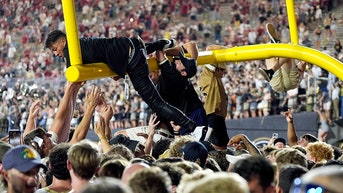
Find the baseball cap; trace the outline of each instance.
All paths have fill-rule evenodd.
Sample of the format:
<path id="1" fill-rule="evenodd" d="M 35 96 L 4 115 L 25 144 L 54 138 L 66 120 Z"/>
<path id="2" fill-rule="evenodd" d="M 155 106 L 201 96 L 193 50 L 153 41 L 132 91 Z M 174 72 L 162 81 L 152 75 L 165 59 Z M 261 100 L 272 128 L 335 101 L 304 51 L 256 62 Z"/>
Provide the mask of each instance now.
<path id="1" fill-rule="evenodd" d="M 220 68 L 226 70 L 227 68 L 226 63 L 217 63 L 213 64 L 210 64 L 216 68 Z"/>
<path id="2" fill-rule="evenodd" d="M 44 168 L 46 168 L 44 164 L 42 164 L 40 155 L 38 154 L 36 150 L 29 146 L 25 145 L 21 145 L 14 147 L 7 151 L 4 156 L 2 162 L 3 167 L 6 171 L 13 168 L 21 172 L 27 172 L 33 168 L 37 166 Z"/>
<path id="3" fill-rule="evenodd" d="M 196 60 L 194 59 L 185 57 L 183 52 L 179 52 L 179 58 L 184 66 L 185 66 L 185 69 L 187 73 L 187 77 L 189 78 L 193 77 L 196 73 L 197 71 L 197 67 Z"/>
<path id="4" fill-rule="evenodd" d="M 130 149 L 133 153 L 136 151 L 136 148 L 139 142 L 140 141 L 132 140 L 128 137 L 122 134 L 120 134 L 116 136 L 109 141 L 110 145 L 117 144 L 121 144 L 125 146 Z"/>
<path id="5" fill-rule="evenodd" d="M 274 145 L 279 142 L 284 143 L 282 144 L 286 145 L 286 140 L 283 138 L 276 138 L 274 141 Z"/>
<path id="6" fill-rule="evenodd" d="M 236 151 L 234 155 L 226 154 L 226 157 L 227 161 L 233 164 L 234 164 L 238 161 L 242 159 L 243 159 L 247 158 L 251 156 L 247 151 L 243 150 L 238 150 L 240 151 Z"/>
<path id="7" fill-rule="evenodd" d="M 206 147 L 201 143 L 197 141 L 193 141 L 195 142 L 190 142 L 188 143 L 179 150 L 183 153 L 183 155 L 184 159 L 190 161 L 195 162 L 198 158 L 200 161 L 200 166 L 204 166 L 206 162 L 206 160 L 208 156 L 208 151 Z"/>

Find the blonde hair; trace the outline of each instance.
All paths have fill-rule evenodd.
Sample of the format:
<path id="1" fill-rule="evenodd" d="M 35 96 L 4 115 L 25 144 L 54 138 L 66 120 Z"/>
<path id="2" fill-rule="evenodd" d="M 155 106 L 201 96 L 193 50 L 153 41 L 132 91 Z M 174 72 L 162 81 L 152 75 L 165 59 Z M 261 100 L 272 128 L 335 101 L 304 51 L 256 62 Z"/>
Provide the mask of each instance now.
<path id="1" fill-rule="evenodd" d="M 215 173 L 209 174 L 203 178 L 199 180 L 189 184 L 182 193 L 215 193 L 219 192 L 224 193 L 250 193 L 247 181 L 242 177 L 236 173 L 218 172 Z"/>
<path id="2" fill-rule="evenodd" d="M 327 143 L 318 141 L 318 142 L 309 143 L 306 148 L 306 149 L 316 160 L 316 162 L 319 162 L 331 160 L 334 158 L 334 151 L 332 147 L 328 144 Z"/>
<path id="3" fill-rule="evenodd" d="M 181 157 L 182 155 L 181 151 L 180 153 L 180 148 L 184 146 L 188 143 L 196 140 L 191 136 L 187 135 L 185 135 L 178 138 L 177 138 L 173 141 L 171 143 L 169 147 L 170 147 L 169 156 L 172 157 Z"/>
<path id="4" fill-rule="evenodd" d="M 99 154 L 99 150 L 93 147 L 93 146 L 90 141 L 84 140 L 74 144 L 69 148 L 68 153 L 68 159 L 75 174 L 81 178 L 83 179 L 87 179 L 88 180 L 92 178 L 99 166 L 101 158 Z"/>

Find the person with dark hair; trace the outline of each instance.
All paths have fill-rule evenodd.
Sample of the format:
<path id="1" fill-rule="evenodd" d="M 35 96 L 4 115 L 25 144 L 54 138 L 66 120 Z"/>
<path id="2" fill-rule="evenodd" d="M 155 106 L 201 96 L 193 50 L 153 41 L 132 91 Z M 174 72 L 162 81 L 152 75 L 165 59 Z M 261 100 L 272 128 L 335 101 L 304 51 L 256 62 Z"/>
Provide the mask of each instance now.
<path id="1" fill-rule="evenodd" d="M 186 174 L 186 171 L 180 167 L 175 164 L 171 162 L 160 162 L 156 163 L 156 166 L 160 168 L 164 171 L 168 173 L 168 175 L 170 178 L 171 179 L 173 192 L 175 192 L 180 182 L 183 175 Z"/>
<path id="2" fill-rule="evenodd" d="M 277 180 L 276 188 L 276 193 L 289 193 L 289 191 L 294 180 L 295 179 L 300 177 L 308 171 L 308 169 L 299 165 L 289 164 L 291 165 L 285 165 L 280 168 L 278 173 Z"/>
<path id="3" fill-rule="evenodd" d="M 230 163 L 227 161 L 226 156 L 226 151 L 214 150 L 216 151 L 209 151 L 209 155 L 208 158 L 212 158 L 217 162 L 219 166 L 222 171 L 227 171 L 228 168 Z"/>
<path id="4" fill-rule="evenodd" d="M 37 190 L 36 193 L 46 193 L 54 191 L 56 192 L 65 193 L 69 192 L 71 189 L 71 179 L 69 171 L 67 167 L 67 161 L 68 157 L 67 153 L 70 147 L 70 145 L 66 143 L 60 143 L 55 146 L 50 150 L 48 158 L 48 170 L 52 175 L 53 176 L 52 183 L 45 187 Z"/>
<path id="5" fill-rule="evenodd" d="M 188 42 L 181 46 L 177 46 L 172 49 L 166 50 L 166 52 L 160 51 L 156 51 L 156 59 L 159 65 L 160 69 L 160 76 L 153 76 L 158 80 L 152 80 L 157 82 L 156 86 L 161 96 L 164 100 L 182 111 L 191 119 L 197 123 L 197 126 L 207 126 L 208 123 L 205 110 L 201 101 L 190 79 L 196 75 L 197 69 L 198 48 L 195 42 L 191 41 L 192 42 Z M 172 61 L 169 60 L 166 55 L 173 55 Z M 184 53 L 189 53 L 190 57 L 185 57 Z M 183 134 L 181 129 L 181 134 Z"/>
<path id="6" fill-rule="evenodd" d="M 163 100 L 149 77 L 149 70 L 146 58 L 147 55 L 157 50 L 164 50 L 175 46 L 175 41 L 167 40 L 159 40 L 145 45 L 143 41 L 138 37 L 127 38 L 125 37 L 117 37 L 113 38 L 80 38 L 80 46 L 83 64 L 98 63 L 106 63 L 110 69 L 118 75 L 117 77 L 113 77 L 113 79 L 124 78 L 126 73 L 127 73 L 135 89 L 142 98 L 157 115 L 166 119 L 174 121 L 190 132 L 194 130 L 197 124 L 194 122 L 178 109 L 170 105 Z M 53 53 L 55 55 L 66 59 L 67 68 L 71 65 L 67 44 L 67 38 L 66 34 L 59 30 L 54 30 L 48 34 L 48 36 L 45 42 L 45 47 L 50 49 Z"/>
<path id="7" fill-rule="evenodd" d="M 208 157 L 210 158 L 207 158 L 204 168 L 207 169 L 209 169 L 215 172 L 220 172 L 222 171 L 221 168 L 215 159 Z"/>
<path id="8" fill-rule="evenodd" d="M 156 142 L 153 147 L 151 155 L 156 159 L 159 159 L 159 156 L 165 152 L 169 147 L 169 146 L 172 141 L 172 140 L 167 138 L 165 139 L 161 139 Z"/>
<path id="9" fill-rule="evenodd" d="M 249 156 L 251 157 L 241 159 L 236 162 L 233 166 L 230 171 L 233 172 L 237 173 L 241 176 L 246 180 L 247 180 L 250 191 L 250 192 L 259 193 L 274 193 L 275 189 L 274 184 L 273 186 L 274 178 L 274 174 L 275 172 L 273 167 L 270 161 L 265 158 L 261 156 Z"/>
<path id="10" fill-rule="evenodd" d="M 124 171 L 125 167 L 127 167 L 130 163 L 129 161 L 124 158 L 119 159 L 121 158 L 115 159 L 114 158 L 107 161 L 102 165 L 100 166 L 98 174 L 98 177 L 113 177 L 119 179 L 121 179 L 123 171 Z"/>

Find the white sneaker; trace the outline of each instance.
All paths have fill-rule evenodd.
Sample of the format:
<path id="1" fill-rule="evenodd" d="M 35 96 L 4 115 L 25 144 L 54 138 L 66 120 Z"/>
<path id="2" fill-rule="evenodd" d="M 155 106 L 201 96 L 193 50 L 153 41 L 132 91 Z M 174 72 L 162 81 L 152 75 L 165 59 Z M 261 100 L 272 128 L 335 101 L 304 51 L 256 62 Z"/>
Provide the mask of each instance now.
<path id="1" fill-rule="evenodd" d="M 193 132 L 192 131 L 191 136 L 193 136 L 196 140 L 197 141 L 208 141 L 209 138 L 213 130 L 213 128 L 204 126 L 197 126 Z"/>

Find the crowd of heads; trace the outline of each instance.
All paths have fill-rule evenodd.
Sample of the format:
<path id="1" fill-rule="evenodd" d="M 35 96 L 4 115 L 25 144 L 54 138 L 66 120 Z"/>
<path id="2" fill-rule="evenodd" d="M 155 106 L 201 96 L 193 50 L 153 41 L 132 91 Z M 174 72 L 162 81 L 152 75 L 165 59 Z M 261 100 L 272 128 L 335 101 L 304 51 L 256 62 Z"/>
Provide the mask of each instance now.
<path id="1" fill-rule="evenodd" d="M 32 146 L 24 145 L 12 146 L 4 142 L 0 143 L 0 150 L 2 174 L 2 188 L 9 188 L 8 192 L 39 192 L 46 188 L 53 188 L 57 180 L 63 181 L 65 190 L 79 192 L 105 192 L 114 190 L 125 193 L 156 192 L 175 192 L 180 193 L 203 192 L 234 192 L 238 193 L 257 192 L 271 193 L 276 192 L 288 192 L 311 191 L 318 189 L 335 192 L 341 192 L 340 183 L 343 178 L 343 152 L 341 148 L 320 141 L 310 142 L 306 145 L 297 145 L 291 146 L 285 141 L 285 146 L 281 147 L 272 143 L 261 148 L 255 147 L 257 151 L 250 149 L 255 146 L 244 141 L 246 147 L 238 150 L 231 146 L 226 150 L 217 150 L 208 141 L 197 141 L 190 136 L 174 138 L 164 150 L 154 154 L 135 155 L 134 149 L 130 148 L 128 143 L 119 144 L 119 142 L 112 144 L 110 150 L 105 152 L 102 142 L 97 143 L 86 139 L 73 144 L 59 143 L 49 150 L 48 156 L 41 155 Z M 154 145 L 152 151 L 159 148 L 160 141 Z"/>
<path id="2" fill-rule="evenodd" d="M 342 192 L 340 183 L 343 179 L 342 160 L 342 147 L 330 145 L 309 134 L 301 136 L 295 144 L 290 144 L 289 140 L 278 138 L 271 143 L 261 148 L 256 147 L 245 135 L 231 136 L 231 139 L 241 139 L 235 145 L 221 151 L 207 141 L 198 141 L 189 135 L 167 139 L 161 139 L 154 144 L 150 152 L 145 151 L 146 145 L 125 136 L 107 136 L 102 125 L 103 112 L 94 110 L 102 104 L 96 103 L 93 109 L 84 104 L 91 104 L 89 84 L 80 89 L 75 99 L 79 112 L 96 112 L 99 118 L 93 127 L 99 138 L 99 142 L 90 141 L 80 136 L 79 124 L 83 126 L 80 121 L 76 121 L 76 130 L 67 127 L 69 138 L 61 143 L 61 135 L 49 132 L 48 120 L 50 111 L 54 114 L 59 104 L 50 104 L 55 98 L 62 99 L 65 93 L 64 89 L 50 93 L 43 103 L 48 107 L 39 117 L 47 116 L 45 124 L 41 123 L 45 128 L 34 128 L 23 136 L 23 144 L 14 147 L 5 142 L 0 142 L 0 154 L 1 190 L 6 189 L 8 193 L 37 192 L 48 189 L 63 192 L 73 191 L 79 193 L 109 192 L 113 191 L 126 193 L 157 192 L 176 193 L 228 192 L 243 193 L 254 192 L 258 193 L 287 192 L 309 192 L 319 189 L 328 192 Z M 141 26 L 135 16 L 141 16 L 123 2 L 112 3 L 105 1 L 79 1 L 76 8 L 82 12 L 82 23 L 79 27 L 82 36 L 108 36 L 109 32 L 122 35 L 131 29 L 140 30 L 146 27 L 147 17 L 138 17 L 145 26 Z M 265 94 L 264 99 L 271 103 L 268 87 L 253 69 L 264 64 L 260 61 L 251 61 L 242 63 L 225 65 L 228 73 L 223 80 L 229 95 L 239 96 L 254 90 L 260 90 L 261 94 Z M 6 25 L 7 33 L 21 27 L 28 28 L 31 18 L 37 17 L 38 22 L 46 32 L 51 28 L 61 28 L 62 24 L 61 5 L 49 2 L 49 7 L 40 7 L 42 3 L 36 4 L 29 9 L 27 16 L 14 25 L 13 20 L 18 20 L 18 11 L 9 15 Z M 50 67 L 47 63 L 62 63 L 56 59 L 30 49 L 34 42 L 43 40 L 46 33 L 40 33 L 34 37 L 30 37 L 25 49 L 33 52 L 27 56 L 18 60 L 18 65 L 24 65 L 26 59 L 35 56 L 42 63 L 31 63 L 20 70 L 31 72 Z M 102 98 L 125 109 L 125 105 L 119 103 L 123 98 L 123 82 L 114 83 L 101 84 Z M 157 16 L 151 13 L 167 8 L 166 3 L 159 6 L 151 5 L 151 10 L 139 6 L 144 13 L 150 13 L 151 29 Z M 250 13 L 249 3 L 239 8 L 234 3 L 235 15 L 233 22 L 240 29 L 239 11 L 247 11 L 243 15 Z M 170 29 L 160 27 L 147 34 L 140 34 L 147 41 L 163 34 L 157 34 Z M 1 61 L 5 67 L 4 78 L 12 76 L 13 65 L 8 65 L 15 60 Z M 18 106 L 18 96 L 12 97 L 9 103 L 5 100 L 9 90 L 2 100 L 3 107 Z M 8 1 L 3 1 L 3 14 L 7 14 L 16 9 Z M 262 8 L 255 9 L 268 19 L 272 10 L 265 10 L 261 1 Z M 227 118 L 238 118 L 243 116 L 243 108 L 241 112 L 236 109 Z M 120 26 L 110 26 L 109 18 L 118 18 Z M 209 4 L 209 11 L 219 10 L 219 5 Z M 27 107 L 34 101 L 28 97 L 23 95 Z M 180 5 L 180 10 L 189 10 L 176 1 L 168 1 L 175 3 L 169 5 Z M 19 8 L 30 7 L 29 4 L 21 2 Z M 244 82 L 236 73 L 248 77 Z M 197 15 L 193 13 L 191 21 L 197 21 Z M 166 12 L 164 16 L 170 20 L 171 15 Z M 38 28 L 31 28 L 36 32 L 43 32 Z M 269 114 L 268 110 L 259 115 L 264 116 Z M 162 18 L 162 24 L 171 22 Z M 245 41 L 237 40 L 237 45 Z M 109 15 L 101 16 L 102 11 Z M 259 41 L 264 42 L 262 34 Z M 242 23 L 248 22 L 242 17 Z M 194 33 L 188 36 L 195 38 Z M 117 108 L 120 115 L 123 111 Z M 130 23 L 134 26 L 124 26 Z M 254 113 L 248 112 L 249 117 Z M 26 127 L 23 122 L 22 130 Z M 47 10 L 39 13 L 38 10 Z M 120 7 L 121 11 L 115 12 Z M 108 28 L 103 24 L 109 24 Z"/>

